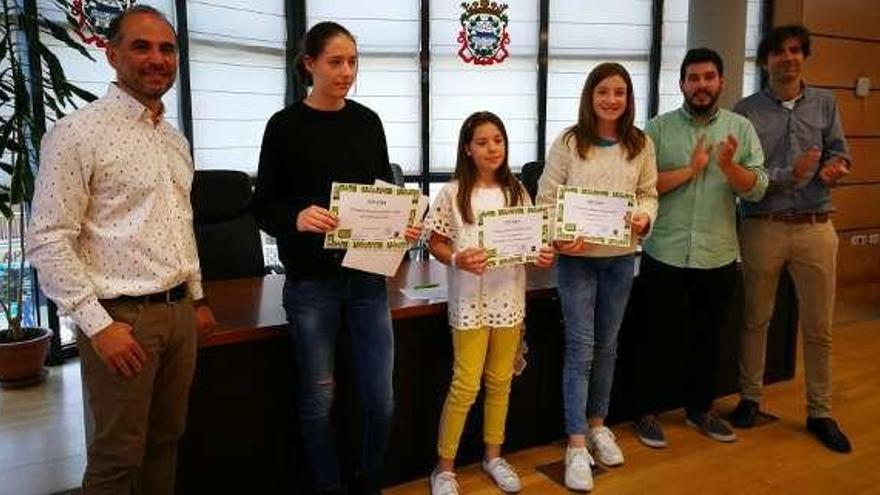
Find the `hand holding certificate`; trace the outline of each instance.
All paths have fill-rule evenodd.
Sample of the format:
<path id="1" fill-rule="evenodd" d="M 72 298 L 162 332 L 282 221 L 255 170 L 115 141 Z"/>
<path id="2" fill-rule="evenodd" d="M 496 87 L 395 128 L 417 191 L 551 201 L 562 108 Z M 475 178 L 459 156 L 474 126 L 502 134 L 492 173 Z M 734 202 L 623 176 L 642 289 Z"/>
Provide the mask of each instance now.
<path id="1" fill-rule="evenodd" d="M 337 227 L 326 234 L 324 247 L 328 249 L 379 249 L 404 248 L 409 244 L 404 237 L 407 226 L 414 224 L 417 216 L 420 195 L 419 191 L 382 185 L 373 185 L 338 183 L 333 182 L 331 189 L 331 198 L 329 211 L 337 217 Z"/>
<path id="2" fill-rule="evenodd" d="M 489 268 L 529 263 L 538 260 L 542 248 L 550 244 L 550 225 L 549 210 L 542 206 L 522 206 L 480 211 L 477 222 L 479 229 L 478 237 L 480 247 L 484 249 L 487 256 L 486 266 Z"/>
<path id="3" fill-rule="evenodd" d="M 557 240 L 570 241 L 580 237 L 589 243 L 619 246 L 629 246 L 631 242 L 630 222 L 635 204 L 635 195 L 630 193 L 600 190 L 569 186 L 559 186 L 557 193 L 557 208 L 555 222 L 555 236 Z"/>

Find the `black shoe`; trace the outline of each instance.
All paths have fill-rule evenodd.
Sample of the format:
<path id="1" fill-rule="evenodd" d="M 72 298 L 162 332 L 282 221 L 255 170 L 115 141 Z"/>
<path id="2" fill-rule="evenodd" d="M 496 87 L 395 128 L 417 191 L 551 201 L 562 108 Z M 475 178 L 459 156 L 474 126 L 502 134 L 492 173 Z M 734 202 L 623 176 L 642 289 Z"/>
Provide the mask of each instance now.
<path id="1" fill-rule="evenodd" d="M 747 399 L 741 399 L 730 415 L 730 421 L 733 426 L 739 428 L 750 428 L 755 425 L 757 414 L 759 410 L 759 405 L 757 402 Z"/>
<path id="2" fill-rule="evenodd" d="M 822 443 L 828 448 L 833 451 L 841 453 L 847 453 L 851 452 L 852 448 L 848 439 L 833 419 L 825 417 L 819 418 L 807 418 L 807 430 L 813 434 Z"/>

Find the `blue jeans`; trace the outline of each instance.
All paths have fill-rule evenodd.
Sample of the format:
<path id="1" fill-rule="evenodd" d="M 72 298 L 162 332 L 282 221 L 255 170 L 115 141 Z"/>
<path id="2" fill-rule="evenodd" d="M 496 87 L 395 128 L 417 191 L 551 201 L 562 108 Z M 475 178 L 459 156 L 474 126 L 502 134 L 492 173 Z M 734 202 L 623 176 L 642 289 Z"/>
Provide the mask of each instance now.
<path id="1" fill-rule="evenodd" d="M 392 383 L 393 359 L 393 332 L 384 277 L 343 268 L 339 273 L 319 279 L 286 279 L 283 298 L 288 319 L 297 373 L 298 392 L 297 403 L 302 441 L 316 489 L 331 490 L 340 488 L 342 484 L 330 419 L 335 387 L 334 372 L 336 341 L 343 316 L 348 324 L 362 414 L 363 433 L 360 471 L 364 485 L 373 487 L 378 494 L 394 405 Z"/>
<path id="2" fill-rule="evenodd" d="M 576 257 L 561 255 L 557 264 L 558 292 L 560 297 L 565 327 L 565 350 L 563 376 L 563 391 L 566 434 L 587 434 L 587 417 L 603 418 L 607 416 L 615 366 L 618 335 L 627 304 L 634 275 L 634 255 L 600 258 Z"/>

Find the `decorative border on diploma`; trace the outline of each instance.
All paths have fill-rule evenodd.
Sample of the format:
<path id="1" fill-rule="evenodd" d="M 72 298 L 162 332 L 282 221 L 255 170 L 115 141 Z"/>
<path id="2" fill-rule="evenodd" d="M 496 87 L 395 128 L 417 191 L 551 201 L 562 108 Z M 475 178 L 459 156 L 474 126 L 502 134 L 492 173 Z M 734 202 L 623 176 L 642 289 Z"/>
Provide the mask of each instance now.
<path id="1" fill-rule="evenodd" d="M 392 186 L 382 186 L 362 184 L 333 182 L 331 186 L 331 193 L 329 211 L 338 217 L 341 194 L 349 192 L 398 196 L 409 196 L 412 200 L 409 213 L 408 225 L 413 225 L 416 219 L 420 195 L 420 191 L 413 189 L 408 189 Z M 404 238 L 373 240 L 351 240 L 351 229 L 338 229 L 325 233 L 324 249 L 374 249 L 378 250 L 406 248 L 410 245 Z"/>
<path id="2" fill-rule="evenodd" d="M 563 224 L 564 212 L 564 200 L 566 192 L 571 192 L 596 196 L 624 198 L 628 200 L 628 208 L 626 224 L 629 225 L 636 202 L 635 194 L 626 192 L 614 191 L 573 186 L 560 185 L 557 189 L 556 216 L 554 223 L 554 240 L 571 241 L 576 238 L 576 226 L 572 224 Z M 610 239 L 605 237 L 595 236 L 582 236 L 587 243 L 598 244 L 616 246 L 629 246 L 631 242 L 631 232 L 628 228 L 623 236 L 623 240 Z"/>
<path id="3" fill-rule="evenodd" d="M 484 232 L 483 228 L 486 218 L 502 217 L 506 215 L 539 213 L 543 213 L 542 238 L 542 244 L 546 246 L 551 244 L 551 226 L 550 209 L 546 206 L 520 206 L 516 207 L 509 207 L 491 210 L 486 210 L 479 212 L 477 219 L 479 247 L 484 248 Z M 487 268 L 494 268 L 524 264 L 534 262 L 539 256 L 540 252 L 527 253 L 505 256 L 498 256 L 494 249 L 489 249 L 486 251 L 487 257 Z"/>

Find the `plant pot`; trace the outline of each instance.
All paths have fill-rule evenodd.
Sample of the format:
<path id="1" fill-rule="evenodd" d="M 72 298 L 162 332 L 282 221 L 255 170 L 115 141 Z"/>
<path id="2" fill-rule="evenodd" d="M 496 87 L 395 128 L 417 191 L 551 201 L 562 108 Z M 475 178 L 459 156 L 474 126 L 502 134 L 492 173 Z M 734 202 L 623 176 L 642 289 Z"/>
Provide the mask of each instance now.
<path id="1" fill-rule="evenodd" d="M 25 328 L 26 339 L 22 341 L 10 342 L 7 330 L 0 331 L 0 388 L 15 388 L 27 386 L 42 382 L 47 374 L 43 365 L 45 361 L 53 332 L 49 329 L 37 328 Z"/>

